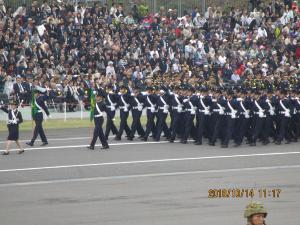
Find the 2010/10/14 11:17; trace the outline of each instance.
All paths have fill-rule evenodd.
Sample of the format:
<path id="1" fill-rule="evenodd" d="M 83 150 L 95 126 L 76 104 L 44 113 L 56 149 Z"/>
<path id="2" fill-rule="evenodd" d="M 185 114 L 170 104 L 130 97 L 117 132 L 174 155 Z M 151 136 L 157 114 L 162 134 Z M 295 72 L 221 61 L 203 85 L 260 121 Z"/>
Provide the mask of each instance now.
<path id="1" fill-rule="evenodd" d="M 266 197 L 275 198 L 279 198 L 282 191 L 281 189 L 256 189 L 252 188 L 246 189 L 241 189 L 237 188 L 235 189 L 209 189 L 208 192 L 208 198 L 253 198 L 258 196 L 260 198 L 268 198 Z"/>

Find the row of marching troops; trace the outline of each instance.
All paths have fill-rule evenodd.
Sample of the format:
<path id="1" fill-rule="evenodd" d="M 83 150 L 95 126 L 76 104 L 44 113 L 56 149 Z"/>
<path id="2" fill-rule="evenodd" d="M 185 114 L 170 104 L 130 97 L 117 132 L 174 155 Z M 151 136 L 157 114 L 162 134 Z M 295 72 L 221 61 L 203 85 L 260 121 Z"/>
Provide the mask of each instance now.
<path id="1" fill-rule="evenodd" d="M 214 146 L 219 139 L 222 147 L 227 148 L 231 139 L 236 147 L 241 145 L 244 141 L 254 147 L 259 140 L 263 145 L 267 145 L 272 141 L 276 144 L 280 145 L 284 139 L 287 143 L 296 142 L 300 134 L 300 93 L 299 89 L 289 90 L 262 90 L 239 88 L 229 88 L 225 89 L 221 88 L 209 89 L 204 86 L 195 88 L 189 85 L 181 86 L 176 86 L 171 89 L 164 87 L 147 87 L 143 91 L 138 87 L 130 89 L 126 86 L 121 86 L 115 91 L 113 87 L 109 85 L 104 88 L 98 89 L 96 93 L 99 99 L 97 99 L 98 109 L 101 108 L 95 115 L 101 114 L 105 111 L 107 115 L 106 132 L 102 131 L 102 120 L 101 128 L 95 123 L 99 128 L 94 134 L 93 140 L 97 139 L 99 130 L 101 129 L 101 135 L 99 136 L 102 141 L 103 146 L 108 146 L 106 141 L 111 131 L 115 136 L 115 140 L 121 140 L 124 130 L 128 140 L 133 140 L 137 132 L 141 140 L 148 141 L 150 134 L 155 141 L 160 141 L 162 134 L 172 144 L 177 138 L 182 144 L 186 144 L 191 137 L 196 145 L 201 145 L 204 138 L 208 139 L 208 144 Z M 120 125 L 118 130 L 114 123 L 114 119 L 117 107 L 120 111 Z M 143 109 L 146 109 L 147 122 L 145 127 L 142 126 L 141 119 Z M 131 111 L 132 123 L 130 127 L 127 121 Z M 96 141 L 93 141 L 89 148 L 93 149 Z M 169 117 L 170 115 L 170 123 L 167 123 Z"/>

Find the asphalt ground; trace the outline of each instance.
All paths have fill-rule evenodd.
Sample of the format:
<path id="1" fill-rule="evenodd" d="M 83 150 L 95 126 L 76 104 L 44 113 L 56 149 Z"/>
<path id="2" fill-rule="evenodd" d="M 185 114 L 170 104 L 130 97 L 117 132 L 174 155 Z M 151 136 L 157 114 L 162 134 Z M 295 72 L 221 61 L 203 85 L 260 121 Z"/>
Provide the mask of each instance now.
<path id="1" fill-rule="evenodd" d="M 241 224 L 247 224 L 242 212 L 249 201 L 254 200 L 263 202 L 268 210 L 267 224 L 277 224 L 294 225 L 299 224 L 300 201 L 300 152 L 299 143 L 276 145 L 249 147 L 245 145 L 235 148 L 222 149 L 218 146 L 212 147 L 205 144 L 201 146 L 196 146 L 191 143 L 185 145 L 178 143 L 171 144 L 164 141 L 157 143 L 150 139 L 147 143 L 137 140 L 131 142 L 123 138 L 121 142 L 117 142 L 109 138 L 110 150 L 100 150 L 99 142 L 94 152 L 85 148 L 90 143 L 89 129 L 66 129 L 64 130 L 47 130 L 46 134 L 49 140 L 49 145 L 45 147 L 40 147 L 41 142 L 37 141 L 34 147 L 27 148 L 26 152 L 22 155 L 17 155 L 14 149 L 9 156 L 0 156 L 0 225 L 7 225 L 99 225 L 181 225 L 220 224 L 224 225 Z M 242 197 L 226 196 L 213 198 L 209 198 L 209 189 L 227 189 L 244 190 Z M 21 132 L 22 143 L 25 148 L 25 143 L 31 136 L 31 132 Z M 6 133 L 1 132 L 0 137 L 0 150 L 4 149 Z M 266 195 L 259 196 L 260 190 L 266 189 Z M 252 191 L 253 195 L 246 196 L 246 192 Z"/>

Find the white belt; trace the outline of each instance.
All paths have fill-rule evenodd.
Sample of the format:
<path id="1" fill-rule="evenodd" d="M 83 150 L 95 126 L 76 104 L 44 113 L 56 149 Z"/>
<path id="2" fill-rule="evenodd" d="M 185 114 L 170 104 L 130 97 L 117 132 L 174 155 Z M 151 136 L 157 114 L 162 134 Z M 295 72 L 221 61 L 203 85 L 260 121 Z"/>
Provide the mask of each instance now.
<path id="1" fill-rule="evenodd" d="M 104 116 L 99 114 L 97 115 L 93 116 L 96 118 L 100 117 L 102 117 Z"/>

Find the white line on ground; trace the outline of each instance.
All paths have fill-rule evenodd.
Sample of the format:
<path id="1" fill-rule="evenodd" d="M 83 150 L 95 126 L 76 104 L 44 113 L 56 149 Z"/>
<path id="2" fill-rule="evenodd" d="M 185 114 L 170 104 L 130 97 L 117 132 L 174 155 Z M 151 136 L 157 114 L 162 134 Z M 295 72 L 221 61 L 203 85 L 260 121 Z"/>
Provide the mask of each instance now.
<path id="1" fill-rule="evenodd" d="M 286 155 L 299 154 L 300 152 L 275 152 L 273 153 L 262 153 L 256 154 L 234 155 L 230 155 L 208 156 L 203 157 L 185 158 L 176 158 L 162 159 L 148 160 L 130 161 L 108 162 L 103 163 L 83 164 L 63 165 L 59 166 L 37 167 L 27 168 L 5 169 L 0 170 L 0 173 L 7 172 L 27 171 L 46 170 L 55 169 L 70 168 L 89 167 L 100 166 L 117 165 L 132 164 L 153 163 L 165 162 L 180 161 L 201 160 L 210 159 L 231 158 L 251 157 L 264 156 L 271 156 Z"/>
<path id="2" fill-rule="evenodd" d="M 45 150 L 52 149 L 67 149 L 72 148 L 70 149 L 77 148 L 84 148 L 88 146 L 88 144 L 84 145 L 80 145 L 62 146 L 57 146 L 43 147 L 25 148 L 26 151 Z M 110 143 L 109 146 L 115 146 L 132 145 L 138 145 L 155 144 L 165 144 L 170 142 L 168 141 L 161 141 L 157 142 L 155 141 L 151 142 L 150 141 L 146 142 L 129 142 L 123 143 L 125 142 L 115 143 Z M 20 149 L 10 149 L 10 151 L 17 151 Z M 103 146 L 98 144 L 99 145 L 95 145 L 95 147 Z M 0 152 L 4 151 L 6 150 L 0 150 Z M 174 142 L 178 142 L 180 141 L 176 141 Z"/>
<path id="3" fill-rule="evenodd" d="M 51 138 L 47 140 L 50 141 L 58 141 L 73 140 L 83 140 L 92 138 L 90 137 L 73 137 L 71 138 Z M 31 140 L 19 140 L 19 142 L 24 143 L 24 142 L 28 142 Z M 0 144 L 6 143 L 6 141 L 0 141 Z M 41 142 L 41 140 L 39 139 L 37 139 L 36 142 Z M 114 136 L 109 136 L 109 138 L 116 137 Z"/>
<path id="4" fill-rule="evenodd" d="M 286 169 L 291 169 L 300 168 L 300 165 L 288 165 L 287 166 L 283 166 L 261 167 L 239 168 L 231 169 L 209 170 L 192 171 L 182 172 L 162 173 L 146 174 L 128 175 L 118 176 L 100 177 L 86 178 L 68 179 L 52 180 L 46 181 L 24 182 L 14 183 L 0 184 L 0 188 L 7 187 L 22 186 L 26 186 L 52 184 L 66 183 L 73 182 L 99 181 L 108 180 L 124 179 L 141 178 L 146 178 L 157 177 L 168 176 L 191 175 L 202 174 L 213 173 L 217 173 L 240 172 L 254 171 L 263 170 Z"/>

